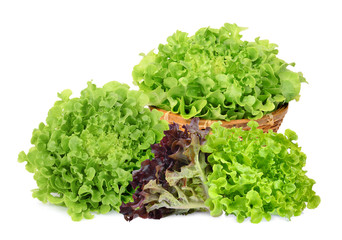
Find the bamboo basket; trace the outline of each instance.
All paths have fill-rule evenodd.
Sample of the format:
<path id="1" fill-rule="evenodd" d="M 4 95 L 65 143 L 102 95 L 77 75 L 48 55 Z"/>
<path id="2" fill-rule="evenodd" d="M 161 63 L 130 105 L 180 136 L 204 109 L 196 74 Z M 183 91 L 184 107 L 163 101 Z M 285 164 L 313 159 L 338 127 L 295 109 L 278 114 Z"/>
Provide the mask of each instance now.
<path id="1" fill-rule="evenodd" d="M 271 113 L 267 114 L 261 118 L 254 121 L 258 122 L 259 126 L 258 128 L 266 132 L 271 129 L 275 132 L 277 132 L 288 110 L 288 104 L 284 104 L 284 105 L 280 107 L 276 110 Z M 212 120 L 200 119 L 199 124 L 199 129 L 206 129 L 204 128 L 209 127 L 214 123 L 220 121 L 222 122 L 222 126 L 227 128 L 231 128 L 235 127 L 240 128 L 241 126 L 243 130 L 247 130 L 251 129 L 247 126 L 247 123 L 252 120 L 246 119 L 241 119 L 228 121 L 220 120 Z M 151 106 L 150 105 L 149 109 L 155 109 L 163 113 L 162 120 L 166 120 L 170 123 L 176 122 L 180 127 L 189 123 L 190 125 L 191 119 L 185 119 L 181 117 L 181 115 L 173 113 L 170 111 L 168 111 Z"/>

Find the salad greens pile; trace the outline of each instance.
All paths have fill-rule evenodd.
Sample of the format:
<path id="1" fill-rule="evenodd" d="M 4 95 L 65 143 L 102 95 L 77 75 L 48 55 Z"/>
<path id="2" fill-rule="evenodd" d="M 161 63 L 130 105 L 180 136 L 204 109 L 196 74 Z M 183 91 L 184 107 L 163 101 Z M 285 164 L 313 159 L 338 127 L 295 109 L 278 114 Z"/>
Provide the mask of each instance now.
<path id="1" fill-rule="evenodd" d="M 151 149 L 155 155 L 153 159 L 142 162 L 141 169 L 133 172 L 133 180 L 131 184 L 136 190 L 133 196 L 134 201 L 121 206 L 120 211 L 129 221 L 137 217 L 158 219 L 171 214 L 185 214 L 197 211 L 210 211 L 211 216 L 218 216 L 223 213 L 236 215 L 238 223 L 249 217 L 252 223 L 258 223 L 264 218 L 269 221 L 272 215 L 278 215 L 289 219 L 293 216 L 298 216 L 307 207 L 311 209 L 319 206 L 320 198 L 312 189 L 315 181 L 307 177 L 303 168 L 305 166 L 306 156 L 295 141 L 298 137 L 292 130 L 286 130 L 285 135 L 272 132 L 263 133 L 256 122 L 249 122 L 250 131 L 244 131 L 240 128 L 226 129 L 218 123 L 213 124 L 211 134 L 208 127 L 205 131 L 198 129 L 198 118 L 195 118 L 190 125 L 184 126 L 184 132 L 180 130 L 177 124 L 172 124 L 159 144 L 154 144 Z"/>
<path id="2" fill-rule="evenodd" d="M 34 146 L 26 153 L 22 151 L 19 155 L 19 162 L 27 162 L 26 169 L 34 175 L 38 188 L 33 191 L 33 196 L 43 202 L 48 202 L 58 205 L 67 206 L 69 214 L 73 220 L 88 219 L 94 217 L 90 212 L 106 213 L 113 209 L 118 211 L 122 202 L 131 201 L 134 189 L 128 184 L 132 179 L 131 170 L 139 169 L 141 161 L 153 157 L 149 146 L 159 141 L 163 135 L 163 130 L 167 129 L 167 123 L 159 120 L 162 114 L 157 111 L 151 111 L 144 107 L 148 101 L 148 97 L 143 92 L 128 90 L 130 86 L 112 81 L 100 88 L 88 81 L 88 88 L 82 90 L 80 98 L 71 98 L 71 90 L 66 90 L 58 94 L 59 99 L 49 111 L 45 123 L 40 123 L 39 128 L 34 130 L 31 142 Z"/>
<path id="3" fill-rule="evenodd" d="M 239 223 L 248 218 L 253 223 L 271 219 L 271 214 L 287 218 L 300 215 L 305 208 L 314 209 L 320 204 L 320 198 L 312 189 L 315 181 L 307 177 L 305 169 L 306 156 L 296 142 L 298 135 L 289 129 L 285 131 L 285 135 L 273 132 L 264 133 L 253 120 L 248 123 L 250 131 L 244 131 L 240 128 L 226 129 L 218 122 L 203 130 L 198 129 L 199 117 L 206 119 L 229 120 L 246 118 L 257 119 L 294 99 L 299 101 L 301 84 L 306 81 L 301 72 L 293 72 L 287 67 L 296 65 L 277 58 L 277 45 L 258 38 L 253 42 L 243 41 L 240 32 L 245 29 L 233 24 L 226 23 L 221 29 L 201 28 L 190 38 L 187 33 L 178 31 L 167 39 L 167 44 L 159 44 L 158 53 L 149 52 L 133 70 L 133 82 L 140 87 L 139 91 L 130 90 L 128 85 L 113 81 L 106 84 L 101 88 L 90 82 L 78 98 L 70 98 L 72 92 L 68 89 L 58 94 L 59 99 L 49 111 L 45 122 L 33 131 L 31 142 L 34 146 L 27 152 L 19 152 L 18 162 L 26 162 L 26 170 L 34 174 L 38 188 L 33 190 L 33 196 L 41 201 L 67 207 L 69 216 L 76 221 L 93 218 L 93 212 L 104 214 L 112 210 L 120 211 L 129 222 L 137 217 L 158 219 L 173 214 L 187 214 L 197 211 L 209 211 L 212 216 L 235 215 Z M 192 118 L 191 124 L 184 126 L 182 131 L 176 123 L 168 125 L 160 119 L 163 113 L 154 109 L 150 111 L 146 105 L 151 105 L 179 114 L 186 119 Z"/>
<path id="4" fill-rule="evenodd" d="M 219 29 L 207 28 L 200 28 L 194 35 L 189 37 L 187 33 L 179 31 L 167 38 L 167 44 L 159 44 L 158 53 L 152 51 L 145 55 L 139 64 L 135 66 L 132 73 L 134 84 L 139 86 L 140 90 L 147 94 L 150 99 L 149 104 L 179 114 L 184 118 L 200 117 L 206 119 L 230 120 L 246 118 L 257 119 L 294 99 L 299 100 L 301 83 L 306 81 L 301 72 L 296 73 L 288 69 L 288 66 L 294 66 L 294 63 L 287 63 L 277 57 L 277 45 L 256 37 L 254 42 L 242 41 L 240 31 L 247 29 L 227 23 Z"/>

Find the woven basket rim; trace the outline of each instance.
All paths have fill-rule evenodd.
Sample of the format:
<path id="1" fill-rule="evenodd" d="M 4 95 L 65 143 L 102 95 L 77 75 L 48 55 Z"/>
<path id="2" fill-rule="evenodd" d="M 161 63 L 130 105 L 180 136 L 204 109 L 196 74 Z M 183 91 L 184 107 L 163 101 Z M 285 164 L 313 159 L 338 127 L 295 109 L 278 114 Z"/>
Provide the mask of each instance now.
<path id="1" fill-rule="evenodd" d="M 258 122 L 259 126 L 266 125 L 273 125 L 275 121 L 278 121 L 283 119 L 286 114 L 288 110 L 289 104 L 285 103 L 278 108 L 274 111 L 270 113 L 265 115 L 261 118 L 254 121 Z M 222 126 L 233 126 L 235 127 L 246 126 L 249 121 L 252 121 L 251 119 L 240 119 L 228 121 L 222 120 L 213 120 L 201 119 L 200 117 L 199 124 L 201 126 L 205 126 L 203 127 L 209 126 L 214 123 L 220 121 L 222 124 Z M 173 113 L 169 111 L 155 107 L 156 106 L 149 106 L 150 110 L 156 109 L 164 114 L 163 119 L 170 122 L 170 118 L 175 122 L 179 124 L 188 124 L 190 123 L 192 118 L 188 119 L 184 119 L 180 114 Z"/>

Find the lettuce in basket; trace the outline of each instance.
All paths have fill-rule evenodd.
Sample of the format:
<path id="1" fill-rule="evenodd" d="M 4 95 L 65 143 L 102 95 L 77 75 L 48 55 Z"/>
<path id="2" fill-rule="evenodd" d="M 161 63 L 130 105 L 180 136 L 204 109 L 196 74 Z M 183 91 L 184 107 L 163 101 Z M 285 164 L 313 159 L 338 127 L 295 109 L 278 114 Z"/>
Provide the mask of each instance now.
<path id="1" fill-rule="evenodd" d="M 129 90 L 129 86 L 114 81 L 106 84 L 100 89 L 90 82 L 87 88 L 82 91 L 80 98 L 70 98 L 71 90 L 66 90 L 58 94 L 59 99 L 49 111 L 45 123 L 40 123 L 39 128 L 34 129 L 31 142 L 34 146 L 26 153 L 22 151 L 19 155 L 19 162 L 26 162 L 26 169 L 34 175 L 38 188 L 33 191 L 33 197 L 37 198 L 44 203 L 48 202 L 67 207 L 69 215 L 76 221 L 85 218 L 94 218 L 91 212 L 106 213 L 113 209 L 118 211 L 122 202 L 131 201 L 134 189 L 128 184 L 132 179 L 131 170 L 139 169 L 141 161 L 152 157 L 150 145 L 160 141 L 163 135 L 163 130 L 167 129 L 167 123 L 159 120 L 162 114 L 157 111 L 150 111 L 145 107 L 149 98 L 141 92 Z"/>
<path id="2" fill-rule="evenodd" d="M 295 141 L 298 137 L 292 130 L 286 130 L 285 135 L 273 132 L 263 133 L 256 122 L 249 122 L 250 131 L 244 131 L 240 128 L 226 129 L 218 123 L 213 124 L 211 134 L 208 128 L 204 131 L 198 129 L 198 118 L 195 118 L 190 125 L 184 126 L 184 132 L 179 129 L 177 124 L 172 124 L 160 143 L 152 145 L 152 151 L 155 155 L 154 159 L 143 161 L 140 170 L 134 171 L 131 186 L 137 190 L 133 196 L 134 201 L 122 204 L 120 211 L 128 222 L 136 217 L 159 219 L 172 214 L 186 214 L 196 211 L 210 211 L 211 216 L 218 216 L 223 213 L 236 216 L 238 223 L 249 217 L 252 223 L 258 223 L 263 219 L 270 220 L 272 215 L 278 215 L 289 219 L 293 216 L 299 216 L 306 207 L 313 209 L 319 205 L 320 199 L 312 189 L 315 181 L 306 176 L 306 172 L 302 169 L 305 165 L 306 156 Z"/>
<path id="3" fill-rule="evenodd" d="M 208 27 L 199 29 L 192 37 L 184 32 L 178 31 L 168 38 L 166 44 L 160 44 L 157 53 L 152 51 L 144 55 L 140 63 L 134 67 L 132 74 L 135 85 L 148 95 L 150 99 L 149 104 L 179 114 L 184 118 L 200 117 L 206 119 L 232 120 L 245 118 L 252 119 L 258 119 L 282 105 L 294 99 L 299 101 L 301 84 L 306 81 L 301 72 L 293 72 L 287 67 L 296 65 L 292 63 L 287 63 L 277 57 L 278 52 L 276 44 L 271 43 L 267 40 L 262 40 L 258 37 L 252 42 L 241 40 L 241 31 L 246 29 L 233 24 L 226 23 L 220 30 Z"/>

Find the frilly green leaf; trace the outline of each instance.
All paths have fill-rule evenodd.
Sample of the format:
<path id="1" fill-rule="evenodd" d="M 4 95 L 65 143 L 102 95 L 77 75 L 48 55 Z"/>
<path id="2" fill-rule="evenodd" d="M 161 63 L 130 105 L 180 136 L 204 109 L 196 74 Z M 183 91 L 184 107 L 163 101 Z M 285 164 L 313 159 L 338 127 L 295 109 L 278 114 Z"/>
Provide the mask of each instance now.
<path id="1" fill-rule="evenodd" d="M 309 209 L 316 208 L 320 202 L 320 198 L 312 189 L 315 181 L 307 177 L 303 168 L 305 165 L 306 155 L 300 151 L 300 147 L 291 141 L 297 140 L 297 136 L 292 130 L 286 130 L 285 135 L 272 132 L 264 133 L 259 128 L 256 122 L 252 121 L 247 124 L 252 129 L 246 132 L 241 129 L 229 129 L 223 128 L 218 122 L 212 125 L 212 133 L 207 136 L 206 144 L 201 147 L 202 152 L 209 154 L 208 159 L 208 163 L 212 168 L 207 177 L 208 191 L 209 197 L 205 203 L 210 209 L 212 216 L 219 216 L 223 211 L 227 214 L 234 214 L 237 218 L 237 222 L 242 222 L 246 218 L 250 217 L 251 223 L 259 223 L 264 217 L 268 222 L 271 218 L 271 215 L 277 215 L 288 218 L 300 215 L 305 208 L 306 204 Z"/>
<path id="2" fill-rule="evenodd" d="M 159 120 L 162 113 L 155 111 L 149 111 L 145 106 L 149 101 L 148 96 L 142 92 L 129 90 L 128 85 L 113 81 L 106 84 L 101 88 L 88 81 L 88 87 L 82 91 L 80 98 L 70 98 L 71 94 L 70 90 L 63 91 L 57 95 L 61 100 L 56 102 L 49 112 L 45 123 L 41 123 L 38 128 L 34 130 L 31 141 L 34 146 L 27 152 L 19 152 L 18 162 L 26 162 L 26 169 L 34 175 L 38 188 L 33 191 L 33 197 L 37 198 L 44 203 L 48 201 L 53 204 L 67 206 L 69 215 L 77 222 L 83 218 L 89 219 L 93 218 L 92 212 L 105 213 L 113 209 L 118 211 L 121 204 L 130 200 L 133 190 L 129 183 L 132 179 L 131 172 L 139 167 L 142 161 L 153 156 L 150 149 L 150 145 L 160 141 L 163 135 L 163 131 L 167 129 L 167 122 Z"/>
<path id="3" fill-rule="evenodd" d="M 167 38 L 167 43 L 159 45 L 157 54 L 151 51 L 143 57 L 140 63 L 133 68 L 133 83 L 149 96 L 149 104 L 181 115 L 184 118 L 200 117 L 206 119 L 216 119 L 229 120 L 245 118 L 252 119 L 258 119 L 282 105 L 294 99 L 298 101 L 301 83 L 306 81 L 301 72 L 294 72 L 287 68 L 295 63 L 287 63 L 277 57 L 278 52 L 277 45 L 258 38 L 251 42 L 241 40 L 241 31 L 247 29 L 233 24 L 225 23 L 223 27 L 216 29 L 208 27 L 199 29 L 192 37 L 185 32 L 177 31 L 171 36 Z"/>
<path id="4" fill-rule="evenodd" d="M 285 135 L 287 136 L 290 141 L 294 141 L 298 140 L 298 138 L 297 134 L 293 131 L 289 129 L 286 129 L 285 131 Z"/>

